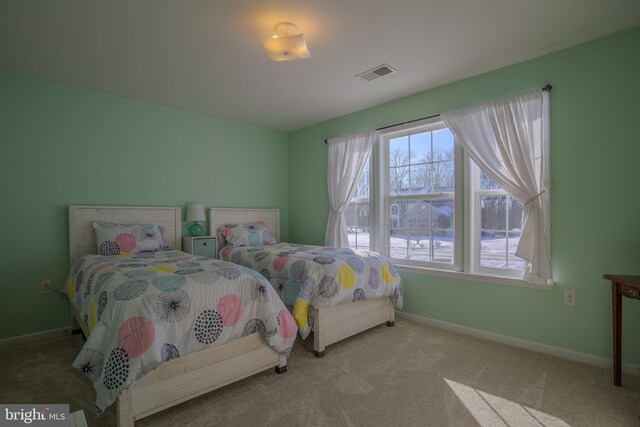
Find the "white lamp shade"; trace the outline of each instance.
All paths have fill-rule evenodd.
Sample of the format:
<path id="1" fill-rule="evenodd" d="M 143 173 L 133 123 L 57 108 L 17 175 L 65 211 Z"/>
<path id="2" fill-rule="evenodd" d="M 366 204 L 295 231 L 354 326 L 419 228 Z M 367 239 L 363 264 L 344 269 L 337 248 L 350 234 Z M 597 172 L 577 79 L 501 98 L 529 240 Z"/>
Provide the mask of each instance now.
<path id="1" fill-rule="evenodd" d="M 293 35 L 268 38 L 263 40 L 262 42 L 269 55 L 273 61 L 282 61 L 305 58 L 309 58 L 310 56 L 303 33 Z"/>
<path id="2" fill-rule="evenodd" d="M 190 222 L 202 221 L 206 221 L 205 215 L 204 208 L 202 204 L 189 204 L 187 210 L 187 221 Z"/>

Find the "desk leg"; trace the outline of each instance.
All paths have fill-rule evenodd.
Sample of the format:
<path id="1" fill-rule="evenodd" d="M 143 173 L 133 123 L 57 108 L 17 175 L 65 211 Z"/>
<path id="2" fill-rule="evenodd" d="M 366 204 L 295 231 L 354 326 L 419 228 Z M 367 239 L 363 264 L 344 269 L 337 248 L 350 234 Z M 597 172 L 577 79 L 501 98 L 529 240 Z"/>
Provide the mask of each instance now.
<path id="1" fill-rule="evenodd" d="M 622 321 L 621 317 L 622 313 L 622 307 L 621 284 L 616 282 L 612 282 L 612 303 L 613 325 L 613 369 L 614 385 L 621 386 L 621 374 L 622 342 L 621 326 Z"/>

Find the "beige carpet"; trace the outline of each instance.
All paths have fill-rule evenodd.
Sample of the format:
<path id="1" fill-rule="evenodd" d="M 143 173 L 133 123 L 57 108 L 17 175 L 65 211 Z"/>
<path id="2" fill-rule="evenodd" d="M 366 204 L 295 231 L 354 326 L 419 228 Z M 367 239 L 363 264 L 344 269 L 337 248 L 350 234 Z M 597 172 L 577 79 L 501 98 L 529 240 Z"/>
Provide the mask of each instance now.
<path id="1" fill-rule="evenodd" d="M 612 386 L 611 371 L 432 328 L 400 319 L 392 329 L 382 325 L 329 347 L 324 358 L 316 359 L 304 343 L 297 342 L 285 374 L 279 375 L 270 370 L 139 421 L 136 425 L 147 426 L 419 426 L 640 426 L 640 378 L 625 376 L 621 387 Z M 72 410 L 84 409 L 89 425 L 102 426 L 115 425 L 115 407 L 111 407 L 98 419 L 92 417 L 94 391 L 88 380 L 70 366 L 83 343 L 79 336 L 64 337 L 33 343 L 0 347 L 0 403 L 69 403 Z"/>

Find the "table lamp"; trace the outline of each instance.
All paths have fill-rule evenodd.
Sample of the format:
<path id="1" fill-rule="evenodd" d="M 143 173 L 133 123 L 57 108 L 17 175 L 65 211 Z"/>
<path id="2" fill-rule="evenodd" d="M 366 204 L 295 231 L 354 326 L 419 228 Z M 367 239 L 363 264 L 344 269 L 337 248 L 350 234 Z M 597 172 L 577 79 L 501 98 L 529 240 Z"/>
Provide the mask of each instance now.
<path id="1" fill-rule="evenodd" d="M 199 221 L 203 222 L 206 221 L 203 204 L 194 203 L 188 205 L 187 212 L 187 222 L 194 222 L 189 228 L 189 232 L 191 236 L 201 236 L 203 232 L 203 227 L 198 223 Z"/>

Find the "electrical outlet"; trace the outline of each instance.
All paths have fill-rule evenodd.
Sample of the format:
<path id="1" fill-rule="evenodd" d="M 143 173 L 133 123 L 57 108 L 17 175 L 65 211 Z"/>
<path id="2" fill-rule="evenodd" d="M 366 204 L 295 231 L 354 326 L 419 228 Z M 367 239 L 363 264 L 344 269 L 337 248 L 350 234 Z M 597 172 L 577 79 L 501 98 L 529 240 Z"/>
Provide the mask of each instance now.
<path id="1" fill-rule="evenodd" d="M 567 305 L 571 306 L 575 306 L 576 302 L 576 298 L 575 291 L 565 291 L 564 294 L 564 304 Z"/>
<path id="2" fill-rule="evenodd" d="M 41 282 L 40 287 L 40 293 L 43 294 L 51 293 L 52 289 L 51 284 L 51 280 L 45 280 Z"/>

